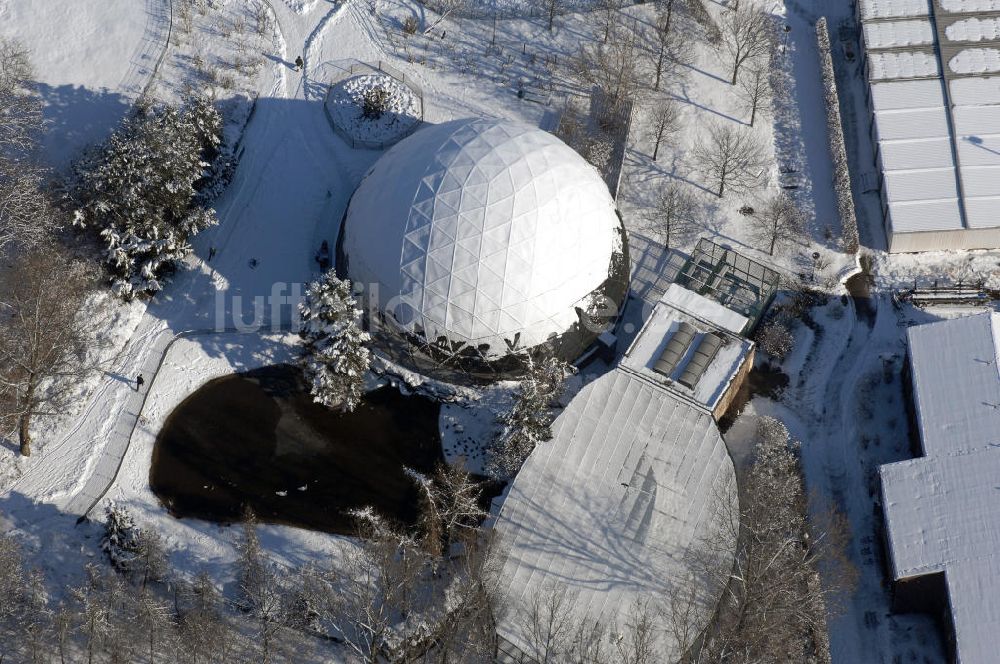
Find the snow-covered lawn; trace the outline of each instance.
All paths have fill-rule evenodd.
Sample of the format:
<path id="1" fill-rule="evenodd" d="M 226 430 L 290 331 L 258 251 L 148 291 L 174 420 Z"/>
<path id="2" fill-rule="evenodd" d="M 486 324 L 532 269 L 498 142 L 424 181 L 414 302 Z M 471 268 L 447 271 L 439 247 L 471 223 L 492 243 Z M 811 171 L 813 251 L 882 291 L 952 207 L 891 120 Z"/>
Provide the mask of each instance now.
<path id="1" fill-rule="evenodd" d="M 70 2 L 27 0 L 0 0 L 0 36 L 17 39 L 30 50 L 48 125 L 43 147 L 48 162 L 57 168 L 65 166 L 86 145 L 103 139 L 125 114 L 136 96 L 141 93 L 166 42 L 167 26 L 164 20 L 167 3 L 163 0 L 74 0 Z M 157 16 L 146 13 L 151 8 L 157 10 Z"/>
<path id="2" fill-rule="evenodd" d="M 326 100 L 326 104 L 333 124 L 355 141 L 380 145 L 389 145 L 408 135 L 420 121 L 421 101 L 414 91 L 403 83 L 382 72 L 353 76 L 333 85 Z M 382 90 L 386 96 L 379 117 L 366 117 L 363 112 L 366 96 L 377 94 Z"/>

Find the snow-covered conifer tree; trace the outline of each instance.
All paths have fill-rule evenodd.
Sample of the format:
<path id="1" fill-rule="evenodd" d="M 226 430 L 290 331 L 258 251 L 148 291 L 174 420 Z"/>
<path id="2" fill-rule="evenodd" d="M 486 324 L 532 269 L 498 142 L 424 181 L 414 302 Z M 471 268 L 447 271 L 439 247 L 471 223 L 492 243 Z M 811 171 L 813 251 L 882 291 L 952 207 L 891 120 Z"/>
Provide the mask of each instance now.
<path id="1" fill-rule="evenodd" d="M 142 107 L 119 128 L 102 147 L 90 153 L 75 166 L 75 226 L 93 229 L 104 246 L 104 261 L 111 276 L 113 291 L 125 300 L 162 290 L 164 279 L 190 251 L 189 237 L 216 223 L 214 211 L 194 204 L 195 185 L 202 177 L 220 141 L 221 120 L 211 104 L 203 100 L 190 100 L 181 107 Z"/>
<path id="2" fill-rule="evenodd" d="M 141 546 L 140 542 L 141 532 L 128 510 L 115 504 L 109 504 L 106 508 L 106 519 L 105 530 L 101 543 L 101 547 L 108 556 L 113 566 L 119 571 L 126 574 L 130 573 L 141 552 Z"/>
<path id="3" fill-rule="evenodd" d="M 488 466 L 491 473 L 501 477 L 510 477 L 515 473 L 537 444 L 552 439 L 551 425 L 555 417 L 554 408 L 563 390 L 566 377 L 574 371 L 564 360 L 553 357 L 535 360 L 528 356 L 528 371 L 517 390 L 511 408 L 499 416 L 500 432 L 491 446 Z"/>
<path id="4" fill-rule="evenodd" d="M 367 346 L 371 336 L 363 331 L 360 320 L 362 313 L 352 295 L 350 281 L 338 279 L 332 271 L 310 285 L 299 308 L 302 321 L 300 335 L 305 343 L 300 363 L 310 385 L 310 390 L 316 402 L 350 411 L 358 405 L 364 393 L 364 377 L 371 364 L 371 355 Z"/>

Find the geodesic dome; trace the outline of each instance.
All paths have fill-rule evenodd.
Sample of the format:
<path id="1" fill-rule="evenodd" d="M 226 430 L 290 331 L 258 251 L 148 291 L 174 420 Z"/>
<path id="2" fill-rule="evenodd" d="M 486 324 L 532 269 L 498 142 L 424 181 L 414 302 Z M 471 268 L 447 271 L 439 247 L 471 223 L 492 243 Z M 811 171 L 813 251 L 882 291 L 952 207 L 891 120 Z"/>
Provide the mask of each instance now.
<path id="1" fill-rule="evenodd" d="M 378 301 L 387 320 L 448 352 L 473 349 L 486 360 L 504 356 L 513 348 L 530 348 L 566 333 L 580 320 L 578 309 L 587 309 L 592 295 L 612 278 L 624 252 L 622 227 L 606 185 L 594 167 L 556 137 L 531 125 L 493 120 L 474 119 L 453 121 L 421 129 L 389 150 L 368 173 L 352 198 L 342 227 L 338 270 L 366 289 L 378 288 Z"/>

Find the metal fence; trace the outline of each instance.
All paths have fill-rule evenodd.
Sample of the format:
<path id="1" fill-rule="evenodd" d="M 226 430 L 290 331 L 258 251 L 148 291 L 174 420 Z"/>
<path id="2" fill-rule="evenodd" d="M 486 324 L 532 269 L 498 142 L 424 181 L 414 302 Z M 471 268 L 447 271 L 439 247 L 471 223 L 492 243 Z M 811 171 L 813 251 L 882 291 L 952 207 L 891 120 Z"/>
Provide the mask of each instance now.
<path id="1" fill-rule="evenodd" d="M 383 150 L 410 135 L 424 123 L 424 97 L 422 88 L 405 74 L 381 61 L 376 65 L 360 62 L 356 62 L 344 67 L 338 67 L 339 71 L 329 82 L 327 94 L 324 100 L 324 111 L 329 123 L 337 135 L 353 149 L 360 149 Z M 409 88 L 416 95 L 419 105 L 419 114 L 417 120 L 413 125 L 392 138 L 382 141 L 374 141 L 362 139 L 353 136 L 335 121 L 329 109 L 329 99 L 334 87 L 339 83 L 350 78 L 364 74 L 382 74 L 388 76 Z"/>
<path id="2" fill-rule="evenodd" d="M 613 104 L 600 89 L 595 87 L 589 95 L 568 94 L 556 124 L 555 134 L 586 158 L 588 141 L 599 139 L 608 140 L 611 145 L 610 154 L 597 167 L 613 198 L 617 199 L 632 121 L 633 101 L 624 97 Z"/>

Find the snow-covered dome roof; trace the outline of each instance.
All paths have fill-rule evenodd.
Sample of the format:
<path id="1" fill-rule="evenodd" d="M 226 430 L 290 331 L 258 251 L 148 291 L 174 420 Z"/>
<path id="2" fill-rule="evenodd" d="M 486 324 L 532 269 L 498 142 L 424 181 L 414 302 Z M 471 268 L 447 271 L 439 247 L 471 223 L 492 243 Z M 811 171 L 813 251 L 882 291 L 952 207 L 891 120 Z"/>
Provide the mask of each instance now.
<path id="1" fill-rule="evenodd" d="M 622 251 L 619 219 L 605 183 L 594 168 L 554 135 L 527 124 L 468 118 L 423 128 L 393 147 L 375 164 L 354 194 L 345 221 L 340 255 L 349 278 L 368 287 L 378 284 L 380 303 L 400 325 L 428 339 L 483 348 L 488 358 L 506 354 L 510 342 L 527 349 L 569 330 L 579 319 L 575 307 L 587 305 L 587 297 L 609 279 L 613 255 Z"/>

